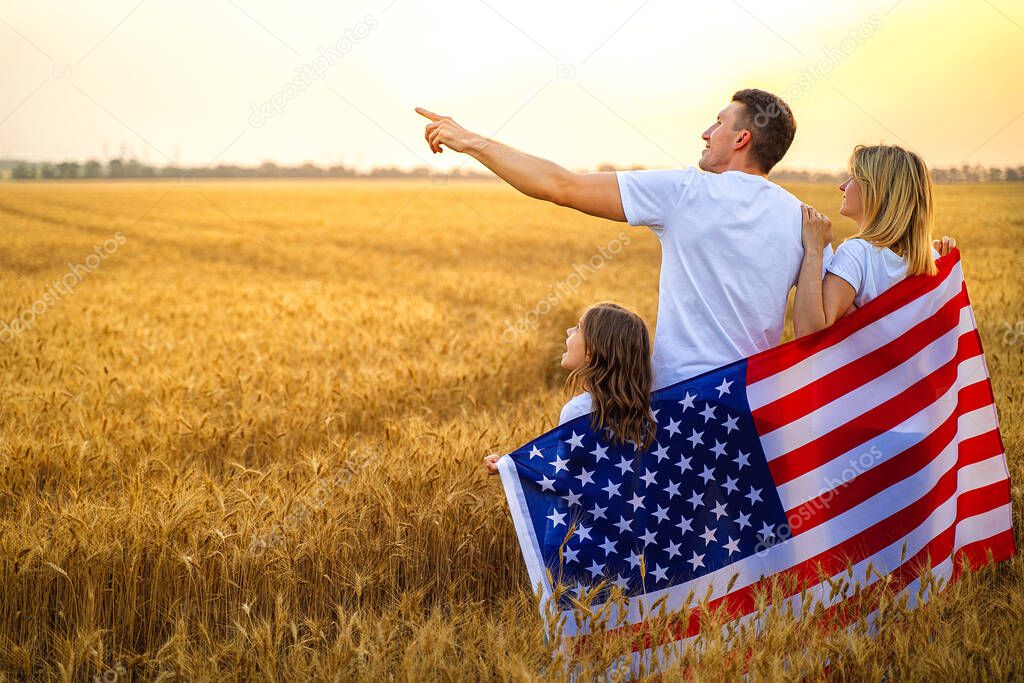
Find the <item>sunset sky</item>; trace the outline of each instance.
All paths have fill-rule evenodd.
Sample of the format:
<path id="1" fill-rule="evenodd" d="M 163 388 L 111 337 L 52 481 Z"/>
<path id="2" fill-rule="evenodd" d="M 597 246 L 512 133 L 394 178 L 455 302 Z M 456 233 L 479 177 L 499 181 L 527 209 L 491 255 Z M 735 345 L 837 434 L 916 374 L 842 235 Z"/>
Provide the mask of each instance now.
<path id="1" fill-rule="evenodd" d="M 447 170 L 466 161 L 456 154 L 431 155 L 422 138 L 424 121 L 412 111 L 417 104 L 450 115 L 467 127 L 579 170 L 605 163 L 665 167 L 695 164 L 703 145 L 699 135 L 739 87 L 760 87 L 780 93 L 792 104 L 800 129 L 783 168 L 840 169 L 856 143 L 896 142 L 920 151 L 932 165 L 1024 163 L 1024 4 L 1010 0 L 898 0 L 851 2 L 726 0 L 701 3 L 655 0 L 537 2 L 533 0 L 452 0 L 434 3 L 405 0 L 274 2 L 259 0 L 106 0 L 90 3 L 7 1 L 0 10 L 0 157 L 55 161 L 130 155 L 155 165 L 259 162 L 414 166 L 426 164 Z"/>

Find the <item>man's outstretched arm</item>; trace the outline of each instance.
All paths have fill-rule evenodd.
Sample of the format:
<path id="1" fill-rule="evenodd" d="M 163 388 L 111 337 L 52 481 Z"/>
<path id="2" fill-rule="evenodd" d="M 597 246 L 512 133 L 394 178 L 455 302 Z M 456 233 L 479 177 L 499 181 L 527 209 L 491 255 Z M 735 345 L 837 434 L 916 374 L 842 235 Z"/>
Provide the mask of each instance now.
<path id="1" fill-rule="evenodd" d="M 448 117 L 439 115 L 421 108 L 416 108 L 416 112 L 432 121 L 426 126 L 425 138 L 434 153 L 441 153 L 443 145 L 454 151 L 468 154 L 479 161 L 499 177 L 526 195 L 578 210 L 591 215 L 617 221 L 626 221 L 615 172 L 576 173 L 547 160 L 530 155 L 467 130 Z"/>

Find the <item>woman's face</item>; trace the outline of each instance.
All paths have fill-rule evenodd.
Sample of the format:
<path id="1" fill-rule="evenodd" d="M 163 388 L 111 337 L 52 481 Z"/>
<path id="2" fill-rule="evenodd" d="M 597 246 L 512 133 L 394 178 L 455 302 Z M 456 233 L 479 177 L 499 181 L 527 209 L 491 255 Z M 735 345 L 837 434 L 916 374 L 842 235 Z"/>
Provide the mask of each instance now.
<path id="1" fill-rule="evenodd" d="M 841 214 L 850 218 L 860 225 L 863 218 L 863 209 L 861 189 L 858 180 L 852 176 L 841 185 L 840 189 L 844 191 L 844 198 L 840 210 Z"/>
<path id="2" fill-rule="evenodd" d="M 584 366 L 587 360 L 584 339 L 580 324 L 580 323 L 566 330 L 566 350 L 563 354 L 561 360 L 561 366 L 567 370 L 571 371 L 576 370 Z"/>

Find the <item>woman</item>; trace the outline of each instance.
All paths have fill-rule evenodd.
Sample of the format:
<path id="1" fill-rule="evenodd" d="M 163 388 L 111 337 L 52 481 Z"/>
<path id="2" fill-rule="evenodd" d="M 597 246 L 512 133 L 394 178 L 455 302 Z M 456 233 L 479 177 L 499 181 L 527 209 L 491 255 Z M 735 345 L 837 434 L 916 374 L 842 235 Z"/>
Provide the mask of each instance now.
<path id="1" fill-rule="evenodd" d="M 944 236 L 941 242 L 931 240 L 933 221 L 933 190 L 928 168 L 919 155 L 894 145 L 861 146 L 855 148 L 849 162 L 850 178 L 839 187 L 845 195 L 839 212 L 858 223 L 859 231 L 840 245 L 827 267 L 825 278 L 821 279 L 823 249 L 832 241 L 831 224 L 828 218 L 808 206 L 803 206 L 803 235 L 804 253 L 794 305 L 794 331 L 798 338 L 829 326 L 854 309 L 862 306 L 907 276 L 936 273 L 935 259 L 950 252 L 956 245 L 955 240 Z"/>

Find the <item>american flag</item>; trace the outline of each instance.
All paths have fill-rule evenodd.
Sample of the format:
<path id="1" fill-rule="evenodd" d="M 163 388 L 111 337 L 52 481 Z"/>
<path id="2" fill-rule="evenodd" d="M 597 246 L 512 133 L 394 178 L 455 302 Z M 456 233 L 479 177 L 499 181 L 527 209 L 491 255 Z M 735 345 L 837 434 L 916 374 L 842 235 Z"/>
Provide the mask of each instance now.
<path id="1" fill-rule="evenodd" d="M 636 630 L 646 609 L 662 598 L 668 611 L 685 609 L 688 594 L 710 595 L 710 608 L 723 608 L 737 620 L 755 613 L 754 590 L 766 576 L 794 577 L 806 591 L 790 599 L 814 600 L 830 609 L 840 608 L 850 593 L 835 592 L 822 576 L 840 579 L 851 566 L 863 585 L 890 573 L 893 587 L 906 589 L 911 606 L 928 594 L 919 590 L 922 570 L 927 564 L 939 580 L 955 580 L 963 557 L 972 567 L 1016 553 L 1011 523 L 1009 476 L 986 364 L 962 272 L 958 250 L 938 260 L 938 275 L 909 277 L 829 328 L 655 392 L 651 404 L 658 426 L 655 444 L 640 454 L 634 445 L 616 446 L 584 416 L 568 421 L 499 460 L 498 466 L 531 582 L 540 592 L 542 611 L 555 591 L 552 580 L 569 589 L 557 606 L 566 643 L 586 643 L 592 625 L 573 612 L 570 597 L 618 585 L 627 601 L 610 627 Z M 696 614 L 665 642 L 642 639 L 625 657 L 632 668 L 694 640 L 701 626 Z"/>

